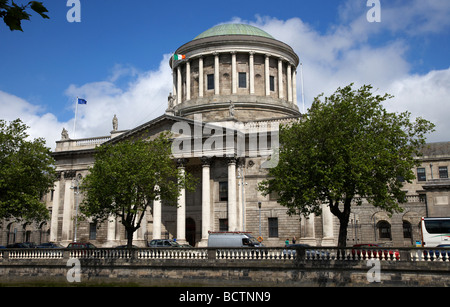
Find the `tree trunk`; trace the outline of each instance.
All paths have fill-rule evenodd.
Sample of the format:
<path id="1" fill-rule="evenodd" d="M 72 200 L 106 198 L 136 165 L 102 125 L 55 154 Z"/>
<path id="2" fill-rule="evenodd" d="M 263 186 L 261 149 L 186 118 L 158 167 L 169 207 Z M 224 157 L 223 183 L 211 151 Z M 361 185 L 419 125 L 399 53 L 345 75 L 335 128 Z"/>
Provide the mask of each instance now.
<path id="1" fill-rule="evenodd" d="M 348 222 L 349 219 L 344 217 L 343 217 L 339 219 L 340 223 L 338 241 L 338 247 L 346 247 L 347 232 Z"/>
<path id="2" fill-rule="evenodd" d="M 128 227 L 126 228 L 127 238 L 127 247 L 130 248 L 132 247 L 133 238 L 134 232 L 135 231 L 134 227 Z"/>
<path id="3" fill-rule="evenodd" d="M 351 204 L 352 198 L 346 198 L 344 202 L 344 207 L 342 212 L 339 208 L 339 203 L 337 202 L 330 202 L 330 209 L 333 214 L 338 218 L 340 223 L 338 241 L 338 247 L 346 247 L 347 231 L 351 209 Z"/>

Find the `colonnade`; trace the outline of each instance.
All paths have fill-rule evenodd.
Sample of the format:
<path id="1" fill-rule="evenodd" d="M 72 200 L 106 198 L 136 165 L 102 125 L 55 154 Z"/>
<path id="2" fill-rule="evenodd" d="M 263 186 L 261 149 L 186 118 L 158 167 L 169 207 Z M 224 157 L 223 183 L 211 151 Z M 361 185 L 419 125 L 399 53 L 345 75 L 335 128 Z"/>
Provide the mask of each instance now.
<path id="1" fill-rule="evenodd" d="M 183 103 L 182 95 L 183 83 L 182 67 L 185 66 L 184 73 L 185 71 L 185 101 L 191 100 L 191 63 L 198 60 L 198 98 L 204 97 L 205 93 L 204 58 L 207 56 L 214 56 L 214 95 L 220 95 L 220 78 L 221 74 L 220 63 L 220 55 L 226 53 L 231 54 L 231 94 L 237 94 L 238 84 L 237 51 L 227 51 L 225 52 L 215 52 L 211 54 L 203 54 L 199 56 L 192 57 L 185 60 L 178 61 L 173 64 L 173 93 L 176 98 L 174 102 L 174 106 Z M 276 78 L 278 86 L 278 98 L 286 100 L 296 106 L 297 100 L 297 86 L 296 82 L 297 76 L 296 66 L 286 59 L 279 56 L 268 54 L 263 54 L 264 58 L 264 88 L 265 96 L 271 96 L 270 71 L 270 59 L 275 58 L 278 62 Z M 250 95 L 255 95 L 255 51 L 248 52 L 249 92 Z M 286 65 L 286 71 L 287 97 L 285 97 L 285 92 L 284 87 L 286 86 L 283 81 L 283 65 Z"/>

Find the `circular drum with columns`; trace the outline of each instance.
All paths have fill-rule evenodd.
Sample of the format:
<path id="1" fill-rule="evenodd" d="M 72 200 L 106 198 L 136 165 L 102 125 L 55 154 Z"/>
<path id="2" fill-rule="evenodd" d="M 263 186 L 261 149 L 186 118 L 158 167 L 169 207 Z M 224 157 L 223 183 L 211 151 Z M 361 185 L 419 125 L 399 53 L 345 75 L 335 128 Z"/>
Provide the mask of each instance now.
<path id="1" fill-rule="evenodd" d="M 193 118 L 193 114 L 202 114 L 203 121 L 223 121 L 231 118 L 243 122 L 253 121 L 262 119 L 293 116 L 298 117 L 300 113 L 297 104 L 296 79 L 296 69 L 300 60 L 291 47 L 284 43 L 275 39 L 270 35 L 262 30 L 249 25 L 237 24 L 226 24 L 213 27 L 177 49 L 175 53 L 187 56 L 182 60 L 175 60 L 172 56 L 170 63 L 173 73 L 173 102 L 169 107 L 168 112 L 184 117 Z"/>

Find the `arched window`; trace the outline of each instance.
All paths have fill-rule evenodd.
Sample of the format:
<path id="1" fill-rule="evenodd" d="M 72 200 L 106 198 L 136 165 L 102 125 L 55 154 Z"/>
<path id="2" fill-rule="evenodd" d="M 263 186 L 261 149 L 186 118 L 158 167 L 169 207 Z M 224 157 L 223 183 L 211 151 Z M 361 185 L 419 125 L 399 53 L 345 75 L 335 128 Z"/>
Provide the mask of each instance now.
<path id="1" fill-rule="evenodd" d="M 378 221 L 377 227 L 379 231 L 379 238 L 382 239 L 391 239 L 391 225 L 386 221 L 380 221 L 379 223 Z"/>

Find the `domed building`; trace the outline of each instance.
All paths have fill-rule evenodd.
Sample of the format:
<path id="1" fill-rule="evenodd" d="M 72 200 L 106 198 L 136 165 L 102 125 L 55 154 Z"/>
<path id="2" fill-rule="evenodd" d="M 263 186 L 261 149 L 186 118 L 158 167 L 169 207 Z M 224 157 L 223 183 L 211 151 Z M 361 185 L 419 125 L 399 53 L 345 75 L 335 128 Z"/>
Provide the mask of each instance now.
<path id="1" fill-rule="evenodd" d="M 173 73 L 173 91 L 174 99 L 170 109 L 174 114 L 192 119 L 194 114 L 201 114 L 205 121 L 220 121 L 228 119 L 230 104 L 234 107 L 234 118 L 239 121 L 245 122 L 277 117 L 300 116 L 297 104 L 296 70 L 300 60 L 291 47 L 275 39 L 267 33 L 253 26 L 240 24 L 227 24 L 216 26 L 204 32 L 189 42 L 178 48 L 175 53 L 185 55 L 186 60 L 176 61 L 172 59 L 170 63 Z"/>
<path id="2" fill-rule="evenodd" d="M 144 246 L 153 239 L 172 239 L 195 246 L 206 246 L 209 231 L 245 231 L 262 238 L 265 246 L 283 246 L 286 239 L 318 246 L 336 246 L 339 224 L 325 204 L 321 216 L 312 216 L 308 219 L 288 216 L 287 209 L 277 204 L 277 195 L 262 196 L 257 189 L 257 184 L 267 177 L 268 169 L 276 165 L 276 151 L 278 147 L 278 129 L 280 124 L 298 120 L 302 117 L 297 104 L 297 72 L 299 58 L 292 48 L 259 28 L 241 24 L 222 24 L 209 29 L 178 48 L 169 63 L 173 73 L 173 91 L 169 94 L 166 113 L 131 130 L 119 130 L 116 116 L 113 121 L 113 129 L 109 135 L 84 139 L 70 139 L 65 129 L 53 155 L 57 163 L 58 178 L 52 191 L 43 198 L 51 214 L 51 220 L 40 225 L 22 224 L 3 220 L 0 245 L 29 241 L 39 243 L 51 241 L 66 245 L 73 240 L 90 242 L 99 247 L 111 247 L 126 244 L 125 228 L 114 216 L 100 226 L 91 221 L 75 222 L 76 208 L 82 196 L 77 193 L 77 186 L 94 164 L 95 147 L 108 142 L 114 143 L 130 138 L 150 138 L 164 131 L 170 131 L 174 135 L 173 157 L 179 167 L 197 178 L 198 184 L 195 192 L 183 191 L 176 207 L 155 200 L 146 213 L 140 229 L 135 234 L 133 245 Z M 442 196 L 442 189 L 436 189 L 434 181 L 423 179 L 431 162 L 448 178 L 447 166 L 450 159 L 450 142 L 433 146 L 427 153 L 420 171 L 422 175 L 417 181 L 407 187 L 409 200 L 405 213 L 391 216 L 371 206 L 354 207 L 348 230 L 348 245 L 360 243 L 387 243 L 398 246 L 409 246 L 420 237 L 417 225 L 428 212 L 438 212 L 442 202 L 448 205 L 448 193 Z M 428 207 L 424 200 L 428 194 L 436 200 L 436 207 Z"/>
<path id="3" fill-rule="evenodd" d="M 271 157 L 278 145 L 278 128 L 280 123 L 297 120 L 301 117 L 297 103 L 297 70 L 299 58 L 292 48 L 259 28 L 242 24 L 226 24 L 216 26 L 202 33 L 189 42 L 178 48 L 168 64 L 173 70 L 173 90 L 168 96 L 168 105 L 165 114 L 133 129 L 119 131 L 117 125 L 117 118 L 110 136 L 73 140 L 65 136 L 58 142 L 54 153 L 60 178 L 55 184 L 55 190 L 46 198 L 53 218 L 47 225 L 49 240 L 66 244 L 74 239 L 88 241 L 104 247 L 126 244 L 125 228 L 116 219 L 100 225 L 88 222 L 80 222 L 75 234 L 74 215 L 77 201 L 76 183 L 83 179 L 94 162 L 94 147 L 107 142 L 116 142 L 133 137 L 147 138 L 164 131 L 172 131 L 174 138 L 173 157 L 179 167 L 194 175 L 199 182 L 194 192 L 184 191 L 176 207 L 155 201 L 147 213 L 140 229 L 135 233 L 134 244 L 144 246 L 152 239 L 169 238 L 195 246 L 206 246 L 209 231 L 246 231 L 262 237 L 266 246 L 282 246 L 286 238 L 299 237 L 301 225 L 297 217 L 286 216 L 286 209 L 279 206 L 274 196 L 263 197 L 256 189 L 258 182 L 264 179 L 273 162 Z"/>

